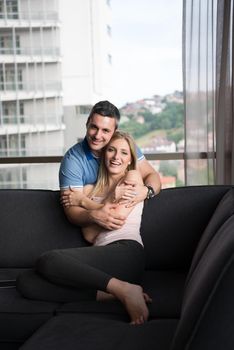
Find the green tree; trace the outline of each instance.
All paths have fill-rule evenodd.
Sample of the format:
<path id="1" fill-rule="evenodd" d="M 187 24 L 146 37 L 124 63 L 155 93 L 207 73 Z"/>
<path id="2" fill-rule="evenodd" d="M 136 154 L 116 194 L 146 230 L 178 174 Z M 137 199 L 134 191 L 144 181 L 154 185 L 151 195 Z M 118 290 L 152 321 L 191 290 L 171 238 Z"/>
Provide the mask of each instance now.
<path id="1" fill-rule="evenodd" d="M 177 168 L 176 164 L 172 163 L 168 161 L 161 161 L 160 163 L 159 172 L 166 176 L 172 176 L 177 177 Z"/>
<path id="2" fill-rule="evenodd" d="M 122 130 L 129 133 L 134 138 L 138 138 L 143 135 L 147 133 L 149 131 L 149 127 L 146 123 L 142 124 L 138 123 L 138 122 L 131 120 L 125 123 L 121 124 L 121 130 Z"/>
<path id="3" fill-rule="evenodd" d="M 128 122 L 121 124 L 121 129 L 125 130 L 125 131 L 130 133 L 133 137 L 137 138 L 146 134 L 150 131 L 155 130 L 169 130 L 171 131 L 168 135 L 169 140 L 176 142 L 176 143 L 183 138 L 182 132 L 184 121 L 184 108 L 183 104 L 174 102 L 166 102 L 166 106 L 160 113 L 154 114 L 145 108 L 140 110 L 137 114 L 143 116 L 144 120 L 144 124 L 140 124 L 135 120 L 133 115 L 127 117 L 130 117 L 130 119 Z M 171 129 L 181 129 L 177 131 L 172 132 Z"/>
<path id="4" fill-rule="evenodd" d="M 184 130 L 181 128 L 177 129 L 175 129 L 169 130 L 167 132 L 167 139 L 170 141 L 172 141 L 176 143 L 176 144 L 181 140 L 184 138 Z"/>

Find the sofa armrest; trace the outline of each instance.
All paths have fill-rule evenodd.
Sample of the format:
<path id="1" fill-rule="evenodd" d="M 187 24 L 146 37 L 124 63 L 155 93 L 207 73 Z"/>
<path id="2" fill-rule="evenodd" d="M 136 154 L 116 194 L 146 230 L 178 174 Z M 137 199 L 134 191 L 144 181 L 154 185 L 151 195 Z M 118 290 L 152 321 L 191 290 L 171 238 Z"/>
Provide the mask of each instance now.
<path id="1" fill-rule="evenodd" d="M 233 299 L 234 289 L 234 214 L 226 221 L 218 231 L 204 252 L 198 264 L 194 270 L 187 285 L 184 295 L 182 308 L 181 319 L 179 323 L 173 343 L 172 350 L 180 350 L 185 348 L 189 350 L 196 349 L 224 349 L 226 350 L 233 349 L 234 339 L 233 327 L 234 315 L 234 303 Z"/>

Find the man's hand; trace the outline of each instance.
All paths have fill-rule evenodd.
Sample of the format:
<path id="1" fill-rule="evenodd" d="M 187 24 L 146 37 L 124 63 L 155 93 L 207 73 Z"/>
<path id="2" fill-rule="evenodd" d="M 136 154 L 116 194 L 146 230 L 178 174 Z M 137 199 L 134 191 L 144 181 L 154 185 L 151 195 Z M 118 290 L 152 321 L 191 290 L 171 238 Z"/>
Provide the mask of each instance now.
<path id="1" fill-rule="evenodd" d="M 122 204 L 127 203 L 128 203 L 136 196 L 136 192 L 134 188 L 134 184 L 133 186 L 132 183 L 128 185 L 126 182 L 124 182 L 116 186 L 114 193 L 114 200 L 113 202 Z"/>
<path id="2" fill-rule="evenodd" d="M 119 229 L 124 225 L 126 218 L 125 216 L 118 214 L 116 214 L 114 210 L 118 205 L 119 204 L 114 204 L 106 203 L 101 209 L 93 210 L 89 211 L 90 220 L 103 227 L 106 229 L 110 230 Z"/>

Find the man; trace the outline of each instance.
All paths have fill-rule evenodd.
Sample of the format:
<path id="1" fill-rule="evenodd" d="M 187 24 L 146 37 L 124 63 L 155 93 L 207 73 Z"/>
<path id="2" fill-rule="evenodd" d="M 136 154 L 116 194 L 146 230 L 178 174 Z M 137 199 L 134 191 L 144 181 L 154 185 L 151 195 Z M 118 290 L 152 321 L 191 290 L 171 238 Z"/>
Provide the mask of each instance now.
<path id="1" fill-rule="evenodd" d="M 80 207 L 67 205 L 68 198 L 72 196 L 74 191 L 82 191 L 84 185 L 96 182 L 99 166 L 99 159 L 102 148 L 107 145 L 118 126 L 120 118 L 119 110 L 112 104 L 108 101 L 101 101 L 94 105 L 91 111 L 86 124 L 86 136 L 82 142 L 76 144 L 67 151 L 61 163 L 59 174 L 60 187 L 61 191 L 61 201 L 64 206 L 65 213 L 69 221 L 76 225 L 83 226 L 95 223 L 109 230 L 118 229 L 125 223 L 125 217 L 112 213 L 111 209 L 115 208 L 116 204 L 107 204 L 100 209 L 96 210 L 87 210 Z M 138 159 L 138 169 L 142 176 L 145 185 L 135 185 L 132 183 L 128 184 L 134 189 L 128 191 L 131 197 L 134 196 L 130 204 L 133 205 L 147 198 L 151 198 L 160 191 L 161 187 L 160 179 L 157 173 L 145 158 L 139 149 L 137 149 Z"/>

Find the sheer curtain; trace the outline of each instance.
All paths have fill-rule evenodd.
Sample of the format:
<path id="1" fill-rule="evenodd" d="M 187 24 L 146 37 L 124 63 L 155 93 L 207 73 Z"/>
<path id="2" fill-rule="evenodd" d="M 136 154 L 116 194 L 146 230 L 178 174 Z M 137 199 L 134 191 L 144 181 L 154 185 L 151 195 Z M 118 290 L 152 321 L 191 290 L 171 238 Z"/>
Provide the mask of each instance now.
<path id="1" fill-rule="evenodd" d="M 231 94 L 233 97 L 232 82 L 232 51 L 231 42 L 233 41 L 232 22 L 233 0 L 183 0 L 183 73 L 185 108 L 185 172 L 187 185 L 222 183 L 231 183 L 230 172 L 233 166 L 232 159 L 233 140 L 232 133 L 232 121 L 233 115 Z M 217 151 L 217 158 L 214 156 Z"/>

